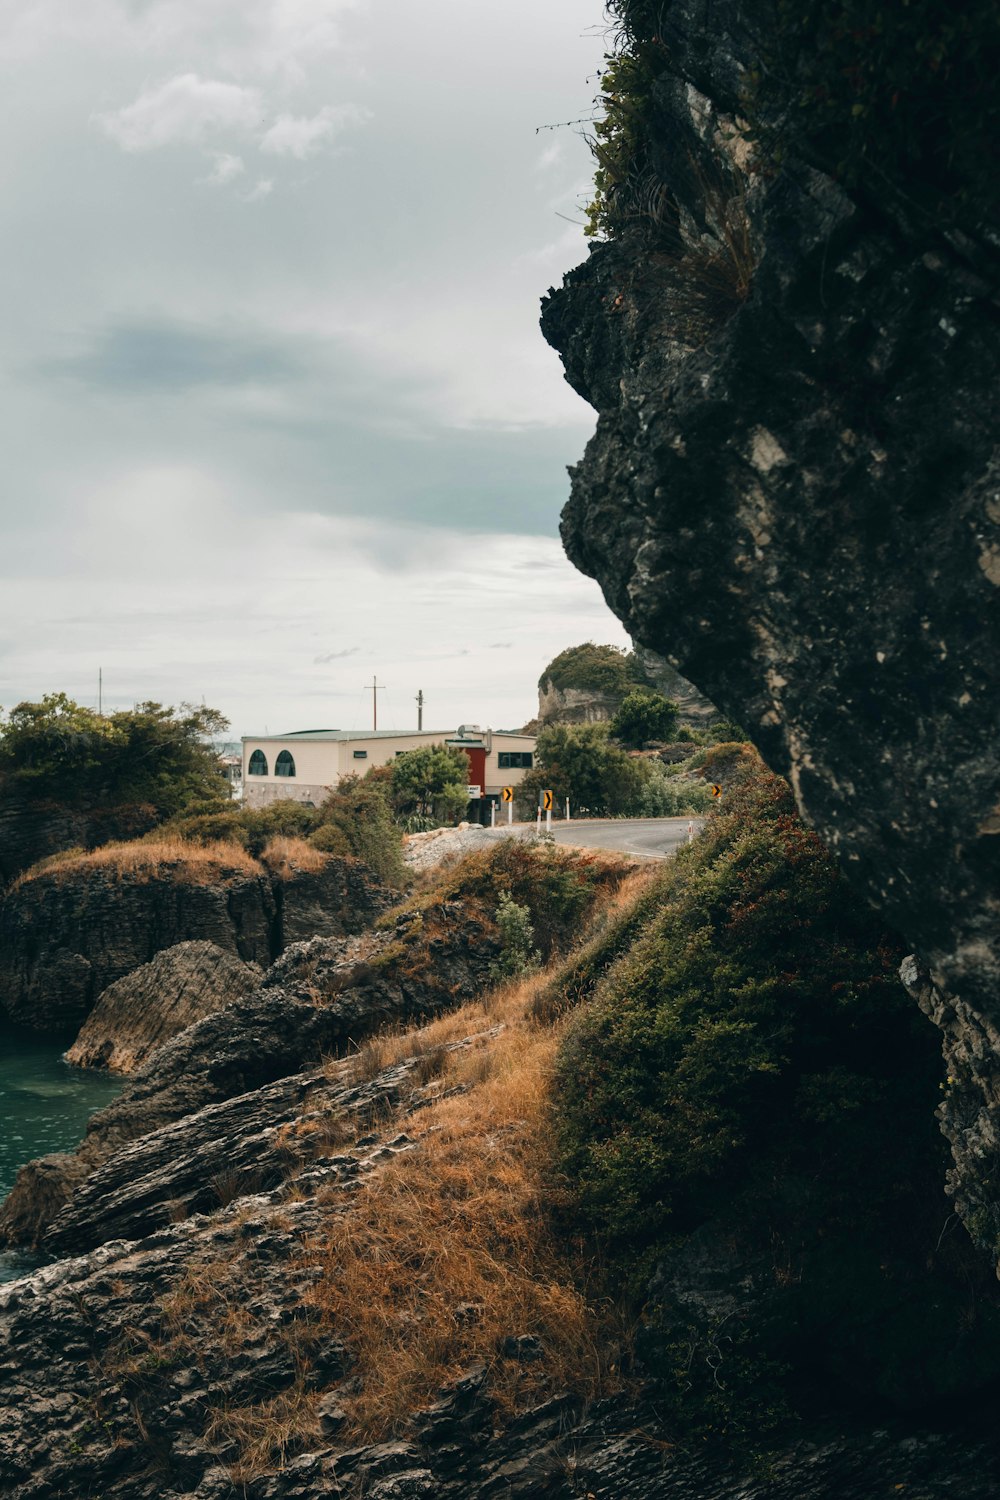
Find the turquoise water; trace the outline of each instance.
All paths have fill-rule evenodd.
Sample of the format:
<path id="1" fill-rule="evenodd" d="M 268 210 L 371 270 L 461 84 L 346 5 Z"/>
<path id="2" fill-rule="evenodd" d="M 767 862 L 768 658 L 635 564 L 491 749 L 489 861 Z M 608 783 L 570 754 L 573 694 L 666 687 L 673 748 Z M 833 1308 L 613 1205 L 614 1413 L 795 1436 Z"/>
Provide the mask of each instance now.
<path id="1" fill-rule="evenodd" d="M 113 1100 L 120 1091 L 124 1080 L 103 1073 L 69 1068 L 62 1060 L 62 1054 L 74 1038 L 39 1038 L 36 1034 L 0 1030 L 0 1200 L 9 1192 L 19 1167 L 30 1159 L 47 1153 L 74 1149 L 81 1139 L 90 1114 Z M 8 1281 L 39 1262 L 15 1252 L 0 1251 L 0 1281 Z"/>

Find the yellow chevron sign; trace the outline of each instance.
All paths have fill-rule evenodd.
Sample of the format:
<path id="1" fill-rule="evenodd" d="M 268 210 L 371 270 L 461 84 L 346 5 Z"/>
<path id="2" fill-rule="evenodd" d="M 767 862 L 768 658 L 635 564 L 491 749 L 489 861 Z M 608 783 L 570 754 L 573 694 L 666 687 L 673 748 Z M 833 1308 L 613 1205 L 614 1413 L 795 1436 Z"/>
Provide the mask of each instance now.
<path id="1" fill-rule="evenodd" d="M 553 807 L 553 792 L 548 789 L 542 791 L 541 796 L 542 800 L 541 805 L 543 811 L 551 811 Z"/>
<path id="2" fill-rule="evenodd" d="M 711 794 L 715 798 L 720 798 L 722 795 L 722 787 L 717 784 L 711 784 L 710 788 Z"/>
<path id="3" fill-rule="evenodd" d="M 506 786 L 502 788 L 502 799 L 504 803 L 512 803 L 514 796 L 514 788 L 511 786 Z"/>

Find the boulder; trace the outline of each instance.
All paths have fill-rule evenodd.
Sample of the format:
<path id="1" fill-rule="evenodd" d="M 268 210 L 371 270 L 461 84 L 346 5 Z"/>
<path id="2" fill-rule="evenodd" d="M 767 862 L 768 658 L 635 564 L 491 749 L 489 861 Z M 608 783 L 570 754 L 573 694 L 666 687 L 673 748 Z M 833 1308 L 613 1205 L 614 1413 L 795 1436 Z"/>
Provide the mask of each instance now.
<path id="1" fill-rule="evenodd" d="M 149 963 L 139 967 L 104 990 L 65 1057 L 68 1063 L 85 1068 L 105 1068 L 111 1072 L 133 1074 L 152 1052 L 186 1028 L 249 994 L 259 986 L 263 971 L 255 964 L 246 964 L 208 941 L 188 941 L 164 950 Z"/>

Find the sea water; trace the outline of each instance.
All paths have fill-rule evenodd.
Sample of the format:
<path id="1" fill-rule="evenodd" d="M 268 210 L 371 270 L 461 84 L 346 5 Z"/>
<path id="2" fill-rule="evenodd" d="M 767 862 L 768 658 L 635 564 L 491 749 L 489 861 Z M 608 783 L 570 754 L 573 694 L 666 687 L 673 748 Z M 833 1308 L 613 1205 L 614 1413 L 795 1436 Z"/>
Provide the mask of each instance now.
<path id="1" fill-rule="evenodd" d="M 0 1201 L 9 1192 L 20 1166 L 33 1158 L 52 1152 L 70 1151 L 81 1141 L 89 1115 L 113 1100 L 121 1090 L 124 1079 L 101 1072 L 68 1067 L 62 1055 L 74 1038 L 55 1039 L 18 1031 L 0 1030 Z M 0 1249 L 0 1282 L 9 1281 L 39 1263 L 39 1257 Z"/>

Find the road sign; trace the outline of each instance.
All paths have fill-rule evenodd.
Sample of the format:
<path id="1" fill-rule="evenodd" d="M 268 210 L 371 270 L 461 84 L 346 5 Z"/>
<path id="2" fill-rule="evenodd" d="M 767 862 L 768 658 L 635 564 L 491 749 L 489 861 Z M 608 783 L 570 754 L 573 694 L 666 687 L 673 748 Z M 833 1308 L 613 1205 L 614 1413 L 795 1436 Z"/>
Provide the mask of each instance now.
<path id="1" fill-rule="evenodd" d="M 479 784 L 467 784 L 466 793 L 469 800 L 475 800 L 480 798 L 482 794 Z"/>
<path id="2" fill-rule="evenodd" d="M 502 788 L 502 799 L 504 803 L 512 803 L 514 796 L 514 788 L 511 786 L 506 786 Z"/>
<path id="3" fill-rule="evenodd" d="M 721 798 L 722 794 L 723 794 L 721 785 L 716 784 L 711 784 L 710 787 L 711 795 L 715 798 Z"/>
<path id="4" fill-rule="evenodd" d="M 551 811 L 553 807 L 553 792 L 549 789 L 541 790 L 541 800 L 540 805 L 542 809 L 547 812 Z"/>

